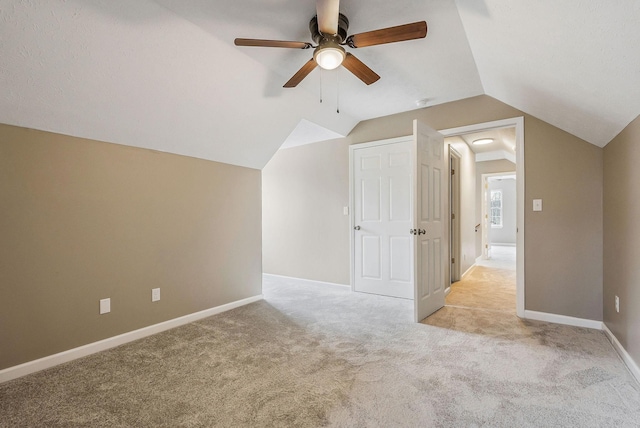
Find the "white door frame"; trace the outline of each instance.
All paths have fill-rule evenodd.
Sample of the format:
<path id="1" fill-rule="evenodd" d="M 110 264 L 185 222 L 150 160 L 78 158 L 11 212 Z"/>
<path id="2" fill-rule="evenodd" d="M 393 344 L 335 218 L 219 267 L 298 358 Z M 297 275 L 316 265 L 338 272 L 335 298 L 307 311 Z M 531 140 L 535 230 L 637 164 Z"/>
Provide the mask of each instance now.
<path id="1" fill-rule="evenodd" d="M 353 214 L 354 212 L 354 200 L 353 183 L 354 175 L 353 168 L 354 150 L 372 147 L 413 141 L 413 135 L 408 136 L 400 137 L 363 143 L 355 144 L 349 146 L 349 220 L 350 252 L 350 274 L 351 290 L 355 293 L 355 265 L 354 242 L 354 236 L 355 218 Z"/>
<path id="2" fill-rule="evenodd" d="M 437 131 L 447 137 L 477 132 L 485 130 L 515 127 L 516 139 L 516 178 L 517 200 L 517 216 L 516 261 L 516 313 L 521 318 L 525 318 L 525 231 L 524 224 L 525 202 L 525 179 L 524 146 L 524 117 L 517 117 L 513 118 L 482 123 Z"/>
<path id="3" fill-rule="evenodd" d="M 490 248 L 490 228 L 487 221 L 485 221 L 489 213 L 488 199 L 484 197 L 481 204 L 482 220 L 481 224 L 482 252 L 481 259 L 488 259 L 489 253 L 485 250 Z M 483 194 L 488 185 L 488 178 L 493 177 L 512 176 L 517 173 L 514 171 L 505 171 L 507 172 L 487 173 L 481 175 Z"/>
<path id="4" fill-rule="evenodd" d="M 449 175 L 448 173 L 449 183 L 448 189 L 449 195 L 450 218 L 449 229 L 450 236 L 449 249 L 449 259 L 454 260 L 455 258 L 455 263 L 451 262 L 449 281 L 446 286 L 445 295 L 449 294 L 451 290 L 451 283 L 461 280 L 461 274 L 460 263 L 461 259 L 460 238 L 460 208 L 461 204 L 460 189 L 460 166 L 461 156 L 458 152 L 452 145 L 448 144 L 449 168 Z M 451 169 L 455 169 L 455 174 L 451 174 Z M 458 218 L 453 218 L 454 213 Z"/>

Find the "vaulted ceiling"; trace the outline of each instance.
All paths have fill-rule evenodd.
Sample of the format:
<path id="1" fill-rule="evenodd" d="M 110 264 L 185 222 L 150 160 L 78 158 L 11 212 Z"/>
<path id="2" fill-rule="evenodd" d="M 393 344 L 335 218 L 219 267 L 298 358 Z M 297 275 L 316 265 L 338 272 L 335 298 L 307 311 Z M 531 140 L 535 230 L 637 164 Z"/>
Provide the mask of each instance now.
<path id="1" fill-rule="evenodd" d="M 587 0 L 508 2 L 500 0 L 341 0 L 340 10 L 350 18 L 350 34 L 422 20 L 429 24 L 426 39 L 350 50 L 382 78 L 368 87 L 345 70 L 312 72 L 295 90 L 281 87 L 311 56 L 310 50 L 234 47 L 234 37 L 311 41 L 307 24 L 316 12 L 314 0 L 0 0 L 0 122 L 99 140 L 175 153 L 261 169 L 279 148 L 347 135 L 359 121 L 418 108 L 417 101 L 426 107 L 482 94 L 486 94 L 546 121 L 601 148 L 640 113 L 640 2 L 629 0 L 610 2 Z"/>

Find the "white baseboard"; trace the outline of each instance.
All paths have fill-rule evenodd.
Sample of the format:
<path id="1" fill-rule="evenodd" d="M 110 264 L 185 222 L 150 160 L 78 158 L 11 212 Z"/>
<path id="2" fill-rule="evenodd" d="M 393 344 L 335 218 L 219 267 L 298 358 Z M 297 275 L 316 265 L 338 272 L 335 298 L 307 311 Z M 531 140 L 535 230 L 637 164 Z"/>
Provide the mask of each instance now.
<path id="1" fill-rule="evenodd" d="M 461 276 L 461 279 L 468 275 L 471 271 L 476 265 L 474 262 Z"/>
<path id="2" fill-rule="evenodd" d="M 622 345 L 615 336 L 603 322 L 603 330 L 609 340 L 612 344 L 614 348 L 620 356 L 623 361 L 626 365 L 631 373 L 636 379 L 640 383 L 640 368 Z"/>
<path id="3" fill-rule="evenodd" d="M 353 288 L 349 285 L 341 284 L 321 281 L 305 279 L 303 278 L 292 277 L 280 275 L 263 273 L 263 276 L 268 277 L 285 279 L 286 280 L 298 282 L 303 283 L 320 285 L 327 286 L 332 286 L 344 288 L 351 290 Z"/>
<path id="4" fill-rule="evenodd" d="M 603 323 L 600 321 L 584 319 L 561 315 L 547 313 L 528 310 L 524 310 L 524 318 L 532 320 L 542 321 L 579 327 L 589 328 L 598 330 L 602 330 Z"/>
<path id="5" fill-rule="evenodd" d="M 255 296 L 233 302 L 198 312 L 163 322 L 82 346 L 5 369 L 0 370 L 0 383 L 15 379 L 33 373 L 118 346 L 177 327 L 215 315 L 229 310 L 264 299 L 262 295 Z"/>

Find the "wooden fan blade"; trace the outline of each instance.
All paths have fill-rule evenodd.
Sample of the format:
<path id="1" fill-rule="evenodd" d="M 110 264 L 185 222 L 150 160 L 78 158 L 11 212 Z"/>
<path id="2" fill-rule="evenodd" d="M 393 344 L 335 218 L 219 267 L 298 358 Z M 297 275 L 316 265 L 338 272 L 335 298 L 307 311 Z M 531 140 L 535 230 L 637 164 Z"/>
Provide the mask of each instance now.
<path id="1" fill-rule="evenodd" d="M 348 70 L 361 80 L 366 84 L 369 85 L 375 82 L 380 79 L 380 76 L 378 75 L 372 70 L 353 55 L 351 53 L 347 53 L 342 65 Z"/>
<path id="2" fill-rule="evenodd" d="M 233 43 L 237 46 L 269 47 L 285 48 L 302 49 L 307 49 L 312 47 L 311 43 L 292 41 L 263 40 L 261 39 L 252 39 L 236 38 Z"/>
<path id="3" fill-rule="evenodd" d="M 339 4 L 339 0 L 316 0 L 316 5 L 318 28 L 321 33 L 327 36 L 338 34 Z"/>
<path id="4" fill-rule="evenodd" d="M 352 35 L 347 38 L 346 43 L 353 48 L 357 48 L 416 39 L 422 38 L 426 37 L 427 31 L 427 25 L 425 21 L 422 21 L 408 24 Z"/>
<path id="5" fill-rule="evenodd" d="M 317 62 L 313 59 L 311 59 L 282 87 L 287 88 L 291 88 L 295 87 L 309 74 L 317 67 Z"/>

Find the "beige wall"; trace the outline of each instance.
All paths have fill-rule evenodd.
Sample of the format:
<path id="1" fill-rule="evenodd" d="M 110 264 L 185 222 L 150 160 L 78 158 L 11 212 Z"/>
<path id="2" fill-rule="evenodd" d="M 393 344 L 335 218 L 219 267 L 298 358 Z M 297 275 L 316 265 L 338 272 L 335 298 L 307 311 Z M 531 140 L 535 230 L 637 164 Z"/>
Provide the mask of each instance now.
<path id="1" fill-rule="evenodd" d="M 362 122 L 344 139 L 332 142 L 334 157 L 326 158 L 318 157 L 313 160 L 315 170 L 326 170 L 327 175 L 336 174 L 343 179 L 341 184 L 333 183 L 332 188 L 339 187 L 341 191 L 334 195 L 320 180 L 304 192 L 320 195 L 330 208 L 320 224 L 330 230 L 339 230 L 346 221 L 342 213 L 348 182 L 348 162 L 334 156 L 347 156 L 347 145 L 408 135 L 412 134 L 412 120 L 416 118 L 436 129 L 445 129 L 520 116 L 525 116 L 525 161 L 526 189 L 525 194 L 526 276 L 525 309 L 596 320 L 602 320 L 602 150 L 548 124 L 487 96 L 480 96 L 472 98 Z M 345 235 L 323 245 L 323 250 L 328 254 L 326 258 L 313 257 L 313 270 L 283 270 L 276 273 L 310 279 L 327 280 L 327 275 L 317 273 L 337 270 L 338 281 L 343 283 L 349 278 L 348 265 L 348 232 L 345 226 Z M 272 254 L 265 248 L 265 257 L 288 259 L 292 265 L 298 260 L 304 260 L 308 254 L 317 254 L 317 242 L 302 233 L 290 236 L 290 242 L 280 242 L 281 254 Z M 325 143 L 279 151 L 273 161 L 285 165 L 284 157 L 294 162 L 299 158 L 309 160 L 313 153 L 321 153 L 318 147 Z M 291 200 L 287 204 L 298 206 L 297 215 L 303 218 L 314 213 L 319 204 L 304 205 L 310 198 L 299 201 Z M 264 175 L 264 189 L 272 189 L 278 172 L 273 170 Z M 545 210 L 541 213 L 532 213 L 531 206 L 533 198 L 543 198 Z M 287 180 L 304 180 L 308 172 L 301 168 L 298 173 L 289 175 Z M 270 234 L 269 229 L 282 226 L 270 224 L 269 219 L 264 217 L 265 241 Z"/>
<path id="2" fill-rule="evenodd" d="M 348 145 L 343 141 L 330 141 L 280 150 L 263 169 L 263 269 L 267 273 L 341 284 L 350 284 L 349 227 L 349 217 L 343 214 L 343 207 L 349 206 L 349 184 Z"/>
<path id="3" fill-rule="evenodd" d="M 4 125 L 0 125 L 0 348 L 0 369 L 5 368 L 167 320 L 259 294 L 261 290 L 261 171 L 207 161 Z M 111 314 L 99 315 L 99 299 L 111 297 Z M 161 301 L 151 304 L 151 288 L 161 287 Z"/>
<path id="4" fill-rule="evenodd" d="M 638 117 L 610 143 L 604 148 L 604 294 L 603 298 L 604 320 L 607 326 L 615 335 L 636 362 L 640 364 L 640 263 L 640 172 L 640 117 Z M 620 312 L 616 314 L 614 300 L 616 294 L 620 299 Z"/>

